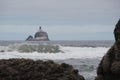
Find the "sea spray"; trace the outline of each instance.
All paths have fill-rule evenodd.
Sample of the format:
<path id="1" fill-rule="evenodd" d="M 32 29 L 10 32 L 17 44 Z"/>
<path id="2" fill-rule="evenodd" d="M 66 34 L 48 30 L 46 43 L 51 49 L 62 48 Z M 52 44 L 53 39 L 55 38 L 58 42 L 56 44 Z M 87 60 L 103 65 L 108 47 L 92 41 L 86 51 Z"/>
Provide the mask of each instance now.
<path id="1" fill-rule="evenodd" d="M 34 44 L 13 44 L 15 45 L 10 45 L 9 48 L 9 50 L 13 51 L 17 51 L 21 53 L 31 53 L 35 52 L 42 53 L 56 53 L 63 52 L 60 48 L 60 46 L 58 45 L 48 45 Z"/>
<path id="2" fill-rule="evenodd" d="M 28 52 L 26 53 L 32 52 L 30 53 L 34 52 L 45 53 L 54 53 L 63 52 L 59 49 L 61 48 L 57 45 L 23 45 L 19 47 L 18 46 L 18 51 L 23 52 Z"/>
<path id="3" fill-rule="evenodd" d="M 87 80 L 94 80 L 96 72 L 96 69 L 100 60 L 101 60 L 101 58 L 105 53 L 105 52 L 112 46 L 110 45 L 114 43 L 110 41 L 53 41 L 47 42 L 49 41 L 41 42 L 28 42 L 20 41 L 22 42 L 17 41 L 11 42 L 13 41 L 4 42 L 3 40 L 0 44 L 0 50 L 4 50 L 4 52 L 0 52 L 0 59 L 6 59 L 17 58 L 21 58 L 37 60 L 53 60 L 58 62 L 57 60 L 60 60 L 58 61 L 62 63 L 64 63 L 62 62 L 67 63 L 73 66 L 74 68 L 79 70 L 80 74 L 82 74 L 86 79 Z M 27 45 L 25 44 L 32 45 L 47 45 L 60 44 L 58 45 L 61 51 L 65 52 L 64 53 L 60 52 L 56 53 L 52 53 L 48 52 L 47 53 L 43 52 L 42 53 L 34 52 L 30 53 L 32 52 L 20 52 L 18 51 L 18 47 L 22 46 L 23 45 Z M 59 45 L 63 45 L 61 46 L 59 46 Z M 92 47 L 95 46 L 97 47 Z M 86 46 L 83 46 L 84 45 Z"/>

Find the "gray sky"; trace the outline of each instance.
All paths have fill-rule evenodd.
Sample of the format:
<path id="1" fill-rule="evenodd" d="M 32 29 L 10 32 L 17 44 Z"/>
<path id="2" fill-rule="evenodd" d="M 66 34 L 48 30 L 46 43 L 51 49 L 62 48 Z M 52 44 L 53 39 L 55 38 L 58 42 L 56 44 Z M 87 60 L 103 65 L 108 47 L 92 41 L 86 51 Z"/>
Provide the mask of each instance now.
<path id="1" fill-rule="evenodd" d="M 115 26 L 115 25 L 120 17 L 120 9 L 119 11 L 120 5 L 120 0 L 0 0 L 0 40 L 25 40 L 28 35 L 34 35 L 40 25 L 42 26 L 43 30 L 47 31 L 51 40 L 113 40 L 113 30 Z"/>

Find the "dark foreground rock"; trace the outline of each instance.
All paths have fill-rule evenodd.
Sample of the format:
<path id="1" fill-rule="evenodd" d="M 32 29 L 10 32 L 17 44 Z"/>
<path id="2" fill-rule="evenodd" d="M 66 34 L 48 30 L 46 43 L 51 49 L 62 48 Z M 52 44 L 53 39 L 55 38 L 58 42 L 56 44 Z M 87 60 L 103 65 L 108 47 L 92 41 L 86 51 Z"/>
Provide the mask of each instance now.
<path id="1" fill-rule="evenodd" d="M 70 65 L 64 63 L 60 64 L 57 64 L 52 61 L 43 61 L 39 60 L 35 61 L 28 59 L 10 59 L 8 60 L 0 60 L 0 80 L 84 80 L 84 78 L 80 75 L 78 74 L 78 70 L 72 69 L 74 68 Z"/>
<path id="2" fill-rule="evenodd" d="M 101 61 L 98 67 L 97 72 L 97 76 L 95 80 L 120 80 L 120 19 L 116 25 L 114 32 L 115 39 L 115 43 L 114 44 L 105 55 Z"/>

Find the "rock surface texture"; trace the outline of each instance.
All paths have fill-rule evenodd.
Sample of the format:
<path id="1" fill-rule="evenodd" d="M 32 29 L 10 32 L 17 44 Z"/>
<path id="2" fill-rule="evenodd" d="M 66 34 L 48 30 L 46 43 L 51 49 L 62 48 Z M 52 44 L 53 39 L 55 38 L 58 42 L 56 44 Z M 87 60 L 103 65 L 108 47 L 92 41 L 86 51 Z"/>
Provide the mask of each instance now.
<path id="1" fill-rule="evenodd" d="M 114 45 L 112 46 L 104 56 L 99 65 L 97 71 L 97 78 L 96 76 L 95 80 L 120 80 L 120 21 L 119 19 L 118 23 L 117 23 L 114 31 L 115 41 Z"/>
<path id="2" fill-rule="evenodd" d="M 73 67 L 69 65 L 64 63 L 60 64 L 57 64 L 52 61 L 43 61 L 39 60 L 35 61 L 27 59 L 10 59 L 8 60 L 0 60 L 0 80 L 84 80 L 84 78 L 80 75 L 78 74 L 78 70 L 73 69 Z"/>
<path id="3" fill-rule="evenodd" d="M 34 38 L 32 38 L 34 37 L 30 35 L 26 40 L 27 41 L 49 41 L 48 35 L 46 31 L 45 33 L 41 28 L 40 26 L 38 32 L 35 33 Z"/>
<path id="4" fill-rule="evenodd" d="M 31 36 L 28 36 L 27 40 L 26 38 L 27 42 L 29 39 L 29 41 L 32 40 L 33 40 L 33 36 L 29 35 Z"/>

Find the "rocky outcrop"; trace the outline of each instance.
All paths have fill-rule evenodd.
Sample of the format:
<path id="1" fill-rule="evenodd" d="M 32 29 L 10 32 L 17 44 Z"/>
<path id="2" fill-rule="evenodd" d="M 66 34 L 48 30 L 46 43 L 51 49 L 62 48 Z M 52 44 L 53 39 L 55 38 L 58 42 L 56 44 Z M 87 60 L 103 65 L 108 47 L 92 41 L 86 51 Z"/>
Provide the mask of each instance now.
<path id="1" fill-rule="evenodd" d="M 72 69 L 74 68 L 70 65 L 64 63 L 60 64 L 57 64 L 52 61 L 43 61 L 39 60 L 35 61 L 28 59 L 10 59 L 8 60 L 0 60 L 0 80 L 84 80 L 84 78 L 80 75 L 78 74 L 78 70 Z"/>
<path id="2" fill-rule="evenodd" d="M 26 40 L 26 41 L 30 41 L 33 40 L 33 36 L 30 35 Z"/>
<path id="3" fill-rule="evenodd" d="M 114 32 L 115 39 L 115 43 L 114 44 L 105 55 L 101 61 L 98 67 L 97 72 L 97 76 L 95 80 L 120 80 L 120 19 L 116 25 Z"/>
<path id="4" fill-rule="evenodd" d="M 26 40 L 27 41 L 49 41 L 48 35 L 46 31 L 45 33 L 41 28 L 40 26 L 38 32 L 35 33 L 34 38 L 30 35 Z"/>

